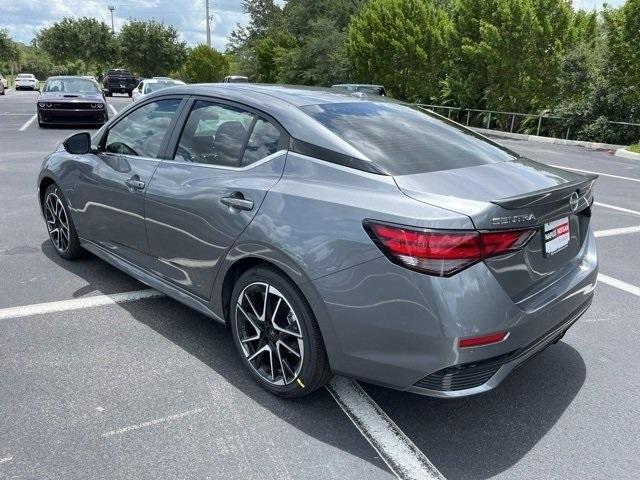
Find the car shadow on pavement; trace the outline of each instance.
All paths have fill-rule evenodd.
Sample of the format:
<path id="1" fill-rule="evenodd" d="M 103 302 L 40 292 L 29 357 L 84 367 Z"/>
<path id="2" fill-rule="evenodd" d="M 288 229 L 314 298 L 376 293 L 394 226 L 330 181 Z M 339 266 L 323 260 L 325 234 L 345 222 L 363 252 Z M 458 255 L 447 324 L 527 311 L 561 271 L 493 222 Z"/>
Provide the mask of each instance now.
<path id="1" fill-rule="evenodd" d="M 534 447 L 554 425 L 567 409 L 585 381 L 586 367 L 579 352 L 565 342 L 551 346 L 515 371 L 495 390 L 475 396 L 458 399 L 446 400 L 426 397 L 399 392 L 375 386 L 363 385 L 371 396 L 442 473 L 449 480 L 490 478 L 512 467 Z M 551 456 L 549 462 L 555 461 Z"/>
<path id="2" fill-rule="evenodd" d="M 386 477 L 388 471 L 383 461 L 361 436 L 324 389 L 302 399 L 294 400 L 283 400 L 269 393 L 257 385 L 242 364 L 228 328 L 221 324 L 169 298 L 161 298 L 120 304 L 118 308 L 123 308 L 137 321 L 147 326 L 206 365 L 249 398 L 300 431 L 318 440 L 364 460 L 378 468 L 382 477 Z M 74 292 L 73 298 L 89 295 L 104 294 L 144 289 L 148 287 L 89 253 L 84 258 L 73 261 L 67 261 L 59 257 L 47 240 L 42 245 L 42 252 L 55 263 L 85 280 L 87 285 Z M 226 416 L 229 412 L 220 411 L 220 415 Z"/>
<path id="3" fill-rule="evenodd" d="M 85 257 L 72 261 L 65 260 L 59 256 L 47 238 L 41 245 L 41 251 L 47 258 L 63 269 L 81 278 L 86 281 L 86 285 L 73 292 L 72 297 L 77 298 L 83 297 L 92 294 L 110 294 L 140 290 L 148 288 L 147 286 L 88 252 Z"/>
<path id="4" fill-rule="evenodd" d="M 449 480 L 489 478 L 512 467 L 538 443 L 565 412 L 585 381 L 586 367 L 580 353 L 565 342 L 553 345 L 512 373 L 497 389 L 477 396 L 450 400 L 439 399 L 363 384 L 365 389 L 390 417 Z M 358 434 L 324 390 L 298 400 L 285 400 L 275 397 L 258 386 L 251 377 L 240 360 L 228 328 L 169 298 L 119 304 L 137 321 L 147 326 L 209 367 L 245 395 L 305 434 L 384 469 L 384 463 Z M 88 284 L 74 292 L 74 298 L 95 292 L 106 294 L 148 288 L 105 262 L 90 254 L 84 259 L 72 262 L 61 259 L 47 241 L 42 244 L 42 252 L 57 264 L 85 280 Z"/>

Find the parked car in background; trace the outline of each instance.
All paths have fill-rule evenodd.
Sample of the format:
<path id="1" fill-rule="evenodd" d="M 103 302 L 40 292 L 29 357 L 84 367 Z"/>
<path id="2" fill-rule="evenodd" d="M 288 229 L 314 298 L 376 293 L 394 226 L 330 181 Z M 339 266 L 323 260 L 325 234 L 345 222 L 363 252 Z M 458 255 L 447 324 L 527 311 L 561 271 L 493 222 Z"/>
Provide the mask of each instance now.
<path id="1" fill-rule="evenodd" d="M 15 80 L 15 89 L 18 90 L 26 89 L 33 90 L 39 90 L 39 82 L 33 74 L 20 73 L 22 74 L 18 74 Z"/>
<path id="2" fill-rule="evenodd" d="M 41 127 L 57 124 L 80 124 L 103 125 L 108 119 L 107 106 L 105 97 L 99 85 L 94 80 L 78 76 L 57 76 L 48 78 L 37 100 L 37 106 L 38 122 Z"/>
<path id="3" fill-rule="evenodd" d="M 5 88 L 4 83 L 0 81 L 0 95 L 5 95 Z"/>
<path id="4" fill-rule="evenodd" d="M 330 87 L 333 89 L 335 89 L 350 93 L 361 93 L 375 95 L 386 96 L 386 92 L 385 87 L 381 85 L 359 84 L 337 84 Z"/>
<path id="5" fill-rule="evenodd" d="M 234 75 L 230 75 L 232 76 L 226 76 L 223 81 L 223 83 L 248 83 L 249 81 L 248 77 L 244 76 Z"/>
<path id="6" fill-rule="evenodd" d="M 6 78 L 1 74 L 0 75 L 0 82 L 5 89 L 8 88 L 8 82 Z"/>
<path id="7" fill-rule="evenodd" d="M 185 83 L 179 80 L 175 80 L 167 77 L 153 77 L 155 78 L 142 80 L 133 91 L 132 96 L 134 101 L 140 100 L 151 93 L 162 89 L 178 85 L 185 85 Z"/>
<path id="8" fill-rule="evenodd" d="M 128 71 L 123 69 L 109 69 L 106 73 L 103 79 L 103 88 L 107 95 L 107 96 L 111 96 L 115 93 L 127 94 L 131 97 L 133 91 L 139 83 L 138 79 Z"/>
<path id="9" fill-rule="evenodd" d="M 494 389 L 521 364 L 561 338 L 591 304 L 598 275 L 596 243 L 591 221 L 595 176 L 576 173 L 529 160 L 475 132 L 435 114 L 375 96 L 356 97 L 329 90 L 248 84 L 181 86 L 154 93 L 127 108 L 91 138 L 87 132 L 72 136 L 44 161 L 38 180 L 39 200 L 52 245 L 60 256 L 71 260 L 87 250 L 152 287 L 229 326 L 240 358 L 254 379 L 270 392 L 286 397 L 304 396 L 323 386 L 334 372 L 390 387 L 449 399 Z M 551 372 L 562 369 L 565 356 L 559 355 Z M 545 373 L 539 373 L 540 388 L 545 388 Z"/>

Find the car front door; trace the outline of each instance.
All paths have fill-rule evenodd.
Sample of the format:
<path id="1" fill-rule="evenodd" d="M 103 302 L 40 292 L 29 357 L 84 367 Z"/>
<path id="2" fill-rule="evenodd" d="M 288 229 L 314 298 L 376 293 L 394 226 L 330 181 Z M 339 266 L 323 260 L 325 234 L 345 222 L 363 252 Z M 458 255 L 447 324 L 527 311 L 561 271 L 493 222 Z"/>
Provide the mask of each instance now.
<path id="1" fill-rule="evenodd" d="M 80 235 L 114 254 L 145 268 L 151 267 L 147 235 L 144 218 L 144 197 L 153 174 L 160 163 L 160 157 L 165 148 L 182 102 L 182 98 L 167 98 L 146 103 L 128 113 L 106 131 L 95 154 L 87 155 L 73 194 L 74 218 Z"/>
<path id="2" fill-rule="evenodd" d="M 155 260 L 155 271 L 170 282 L 204 299 L 210 298 L 214 278 L 223 257 L 255 215 L 268 190 L 279 180 L 283 172 L 286 155 L 287 135 L 274 121 L 259 113 L 243 107 L 201 99 L 193 99 L 181 130 L 175 129 L 174 138 L 175 152 L 171 160 L 164 160 L 158 168 L 148 189 L 146 199 L 146 218 L 151 254 Z"/>

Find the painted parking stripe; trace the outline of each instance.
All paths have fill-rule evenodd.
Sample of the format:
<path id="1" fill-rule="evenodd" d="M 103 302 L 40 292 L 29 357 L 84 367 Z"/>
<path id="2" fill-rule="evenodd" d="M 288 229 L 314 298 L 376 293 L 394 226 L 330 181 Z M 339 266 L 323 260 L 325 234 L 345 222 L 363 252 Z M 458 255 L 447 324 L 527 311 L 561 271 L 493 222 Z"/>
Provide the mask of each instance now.
<path id="1" fill-rule="evenodd" d="M 613 278 L 599 272 L 598 277 L 598 281 L 614 287 L 636 296 L 640 296 L 640 287 L 635 286 L 626 282 Z"/>
<path id="2" fill-rule="evenodd" d="M 0 320 L 12 318 L 16 318 L 37 315 L 88 308 L 124 303 L 143 299 L 163 297 L 162 293 L 152 289 L 142 290 L 106 295 L 102 295 L 59 301 L 6 308 L 0 309 Z"/>
<path id="3" fill-rule="evenodd" d="M 335 377 L 326 387 L 329 392 L 344 412 L 356 427 L 382 458 L 397 478 L 411 480 L 441 480 L 445 478 L 417 447 L 355 381 L 340 377 Z"/>
<path id="4" fill-rule="evenodd" d="M 0 464 L 8 462 L 12 460 L 14 458 L 12 457 L 3 457 L 5 458 L 0 458 Z"/>
<path id="5" fill-rule="evenodd" d="M 108 104 L 111 111 L 115 116 L 117 114 L 117 110 L 115 108 L 112 104 Z"/>
<path id="6" fill-rule="evenodd" d="M 629 213 L 634 214 L 640 216 L 640 211 L 633 210 L 608 204 L 603 203 L 599 202 L 594 202 L 595 205 L 619 211 L 626 213 Z"/>
<path id="7" fill-rule="evenodd" d="M 640 183 L 640 179 L 609 174 L 593 171 L 572 168 L 560 165 L 556 165 L 550 164 L 550 166 L 560 168 L 567 170 L 581 172 L 581 173 L 598 174 L 596 175 L 619 179 L 631 181 Z"/>
<path id="8" fill-rule="evenodd" d="M 147 427 L 156 425 L 176 420 L 182 418 L 200 413 L 206 410 L 206 407 L 203 407 L 183 412 L 165 417 L 156 419 L 138 424 L 132 425 L 107 432 L 100 435 L 103 437 L 108 437 L 123 434 L 132 431 Z"/>
<path id="9" fill-rule="evenodd" d="M 27 129 L 36 119 L 37 118 L 37 114 L 33 114 L 31 118 L 25 122 L 19 130 L 19 131 L 23 131 Z"/>
<path id="10" fill-rule="evenodd" d="M 634 226 L 630 227 L 614 228 L 610 229 L 595 231 L 594 233 L 596 238 L 606 237 L 613 236 L 621 235 L 625 234 L 638 233 L 640 232 L 640 226 Z"/>

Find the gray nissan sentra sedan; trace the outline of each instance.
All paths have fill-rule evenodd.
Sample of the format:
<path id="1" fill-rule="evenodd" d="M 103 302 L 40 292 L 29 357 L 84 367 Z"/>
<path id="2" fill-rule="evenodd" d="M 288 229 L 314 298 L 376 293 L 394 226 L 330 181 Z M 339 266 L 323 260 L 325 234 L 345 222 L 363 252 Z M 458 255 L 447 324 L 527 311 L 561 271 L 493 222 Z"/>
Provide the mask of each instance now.
<path id="1" fill-rule="evenodd" d="M 591 224 L 594 178 L 536 163 L 438 115 L 378 97 L 356 97 L 334 91 L 248 84 L 184 86 L 163 90 L 127 107 L 90 138 L 85 132 L 70 137 L 44 161 L 38 180 L 39 199 L 51 242 L 61 257 L 71 260 L 87 250 L 143 282 L 229 327 L 242 361 L 257 382 L 275 394 L 292 398 L 314 392 L 335 373 L 402 390 L 440 397 L 468 396 L 494 388 L 516 367 L 562 337 L 591 304 L 597 276 L 596 246 Z"/>

